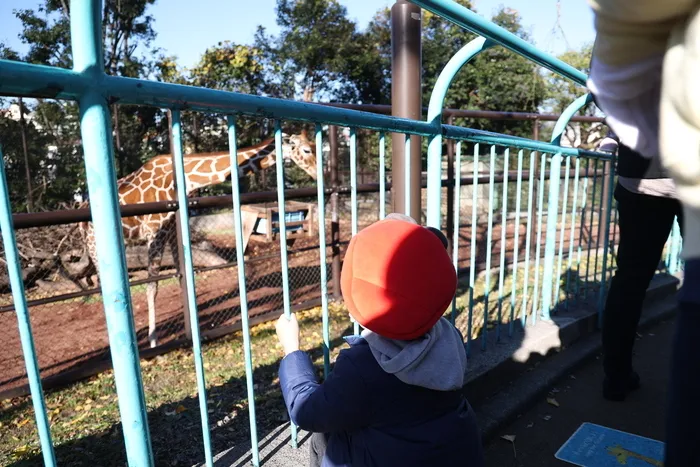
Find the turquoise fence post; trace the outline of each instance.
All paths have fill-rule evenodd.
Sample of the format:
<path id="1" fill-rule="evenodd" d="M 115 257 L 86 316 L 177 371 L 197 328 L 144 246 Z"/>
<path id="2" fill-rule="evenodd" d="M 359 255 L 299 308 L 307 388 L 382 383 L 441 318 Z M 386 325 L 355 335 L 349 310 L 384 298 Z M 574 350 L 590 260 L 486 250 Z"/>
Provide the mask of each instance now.
<path id="1" fill-rule="evenodd" d="M 404 189 L 405 211 L 405 215 L 410 216 L 411 214 L 411 160 L 410 162 L 411 154 L 411 135 L 406 133 L 405 138 L 405 142 L 404 155 L 405 159 L 404 164 Z M 420 222 L 420 219 L 416 219 L 417 222 Z"/>
<path id="2" fill-rule="evenodd" d="M 610 226 L 612 216 L 613 196 L 615 184 L 614 182 L 615 176 L 615 158 L 613 154 L 610 157 L 610 169 L 607 198 L 606 217 L 601 226 L 605 229 L 604 234 L 603 257 L 601 277 L 601 283 L 599 292 L 598 311 L 598 327 L 601 328 L 603 323 L 603 314 L 607 288 L 607 273 L 609 248 Z"/>
<path id="3" fill-rule="evenodd" d="M 516 191 L 516 200 L 514 228 L 514 242 L 513 265 L 513 272 L 511 296 L 511 305 L 509 325 L 509 336 L 513 336 L 516 306 L 517 278 L 519 259 L 519 233 L 520 227 L 521 205 L 522 176 L 523 160 L 523 150 L 518 151 L 518 157 Z"/>
<path id="4" fill-rule="evenodd" d="M 182 145 L 182 135 L 180 111 L 172 111 L 172 130 L 176 184 L 181 220 L 180 224 L 185 268 L 184 274 L 186 279 L 188 303 L 192 335 L 193 353 L 195 366 L 199 404 L 206 465 L 209 467 L 213 466 L 213 459 L 209 428 L 206 383 L 202 353 L 194 271 L 191 244 L 189 221 L 189 212 L 187 194 L 187 180 L 185 172 Z M 238 175 L 233 171 L 233 176 Z"/>
<path id="5" fill-rule="evenodd" d="M 592 102 L 593 98 L 592 94 L 588 93 L 577 98 L 564 110 L 555 124 L 552 135 L 551 142 L 556 145 L 561 146 L 561 139 L 569 123 L 575 114 L 581 109 Z M 565 228 L 566 216 L 566 205 L 568 202 L 568 184 L 570 161 L 567 157 L 566 176 L 566 182 L 564 199 L 562 211 L 562 224 L 561 228 L 559 257 L 556 280 L 560 283 L 560 273 L 563 250 L 563 233 Z M 559 290 L 559 286 L 555 289 L 556 297 L 554 297 L 555 303 L 558 302 Z M 568 281 L 567 284 L 567 292 L 566 305 L 568 308 Z M 559 184 L 559 178 L 556 183 Z M 578 179 L 578 172 L 576 176 Z"/>
<path id="6" fill-rule="evenodd" d="M 351 127 L 350 132 L 350 164 L 351 186 L 351 233 L 353 238 L 358 232 L 358 210 L 357 187 L 357 144 L 356 129 Z M 353 324 L 353 330 L 355 335 L 360 335 L 360 327 L 358 322 L 356 322 L 351 316 L 351 320 Z M 410 204 L 409 199 L 405 203 Z M 410 138 L 407 138 L 409 141 L 410 146 Z"/>
<path id="7" fill-rule="evenodd" d="M 384 219 L 386 215 L 386 162 L 385 151 L 386 147 L 385 140 L 385 134 L 381 132 L 379 143 L 379 159 L 380 165 L 379 172 L 379 189 L 380 187 L 379 200 L 380 205 L 379 212 L 379 220 Z"/>
<path id="8" fill-rule="evenodd" d="M 20 260 L 17 247 L 13 223 L 12 212 L 5 168 L 2 146 L 0 147 L 0 232 L 2 237 L 7 267 L 12 293 L 13 303 L 17 317 L 18 328 L 35 417 L 44 463 L 48 467 L 57 466 L 52 441 L 49 422 L 47 415 L 39 368 L 28 309 Z"/>
<path id="9" fill-rule="evenodd" d="M 581 265 L 583 253 L 583 249 L 582 247 L 583 243 L 584 227 L 586 223 L 586 207 L 588 195 L 587 191 L 589 182 L 590 159 L 586 159 L 586 169 L 583 183 L 581 201 L 581 220 L 579 232 L 579 236 L 577 254 L 577 273 L 574 300 L 577 304 L 580 297 L 581 273 Z"/>
<path id="10" fill-rule="evenodd" d="M 592 236 L 593 234 L 593 221 L 595 210 L 598 173 L 598 160 L 593 161 L 594 171 L 593 169 L 594 176 L 591 197 L 591 205 L 589 209 L 589 231 L 587 255 L 586 271 L 584 291 L 584 295 L 586 302 L 589 298 L 590 294 L 589 286 L 590 278 L 590 269 L 593 240 Z M 595 277 L 596 273 L 594 268 L 593 273 Z M 598 221 L 600 224 L 601 220 L 599 217 Z M 597 257 L 597 250 L 595 254 Z"/>
<path id="11" fill-rule="evenodd" d="M 609 222 L 604 225 L 603 211 L 605 198 L 605 186 L 606 182 L 605 177 L 605 170 L 606 164 L 603 160 L 601 164 L 602 168 L 602 173 L 600 201 L 599 201 L 597 217 L 598 217 L 598 230 L 595 241 L 596 246 L 595 251 L 595 256 L 593 272 L 593 284 L 598 286 L 598 291 L 599 295 L 603 287 L 604 277 L 601 276 L 600 282 L 598 279 L 598 268 L 600 257 L 601 229 L 608 228 L 609 230 Z M 611 199 L 607 199 L 607 203 L 611 203 Z"/>
<path id="12" fill-rule="evenodd" d="M 678 270 L 680 254 L 680 242 L 681 238 L 680 233 L 680 229 L 677 218 L 675 219 L 673 225 L 671 236 L 670 258 L 669 273 L 672 274 L 676 274 Z"/>
<path id="13" fill-rule="evenodd" d="M 542 283 L 542 318 L 545 320 L 550 320 L 550 313 L 553 306 L 552 297 L 553 278 L 556 252 L 556 235 L 557 231 L 559 192 L 562 158 L 560 154 L 554 154 L 550 161 L 550 181 L 548 199 L 547 222 L 545 240 L 545 246 L 544 267 Z"/>
<path id="14" fill-rule="evenodd" d="M 580 158 L 576 158 L 575 169 L 574 190 L 571 214 L 571 222 L 568 259 L 567 264 L 567 269 L 565 309 L 569 309 L 570 294 L 571 280 L 571 276 L 573 265 L 575 234 L 576 220 L 579 184 L 580 168 Z"/>
<path id="15" fill-rule="evenodd" d="M 445 97 L 450 86 L 455 76 L 464 65 L 481 52 L 493 46 L 493 42 L 488 41 L 482 36 L 471 41 L 457 52 L 448 62 L 440 73 L 432 91 L 428 109 L 427 122 L 436 125 L 440 125 Z M 442 149 L 442 134 L 438 132 L 429 139 L 427 162 L 427 225 L 439 229 L 441 225 L 441 213 Z"/>
<path id="16" fill-rule="evenodd" d="M 285 199 L 283 142 L 282 137 L 281 122 L 276 119 L 275 124 L 276 175 L 278 204 L 279 214 L 278 213 L 280 248 L 280 254 L 282 273 L 283 303 L 285 315 L 289 318 L 291 317 L 291 307 L 288 260 Z M 291 444 L 293 448 L 297 448 L 298 435 L 297 434 L 297 427 L 291 422 Z"/>
<path id="17" fill-rule="evenodd" d="M 321 294 L 322 312 L 322 332 L 323 346 L 324 368 L 324 377 L 328 377 L 330 370 L 330 343 L 329 322 L 327 272 L 325 210 L 324 176 L 323 169 L 323 141 L 321 125 L 317 124 L 315 130 L 316 157 L 317 177 L 318 227 L 319 241 Z"/>
<path id="18" fill-rule="evenodd" d="M 540 173 L 540 177 L 538 195 L 538 209 L 537 220 L 538 226 L 537 230 L 534 279 L 533 298 L 533 303 L 532 322 L 534 325 L 537 321 L 539 301 L 540 257 L 541 259 L 542 222 L 543 212 L 544 192 L 545 180 L 546 158 L 546 154 L 543 153 L 541 157 Z"/>
<path id="19" fill-rule="evenodd" d="M 484 312 L 482 334 L 482 351 L 486 348 L 489 318 L 490 317 L 489 302 L 491 282 L 492 239 L 494 202 L 493 204 L 494 194 L 495 163 L 496 159 L 496 146 L 491 144 L 491 151 L 489 173 L 489 206 L 487 230 L 487 243 L 485 273 L 484 296 Z"/>
<path id="20" fill-rule="evenodd" d="M 559 238 L 559 247 L 557 265 L 556 274 L 554 278 L 556 286 L 553 289 L 553 298 L 555 305 L 558 301 L 558 298 L 560 294 L 561 282 L 562 277 L 561 272 L 562 267 L 564 246 L 566 225 L 569 187 L 570 169 L 570 156 L 567 156 L 565 167 L 565 177 L 564 190 L 562 202 L 560 235 Z"/>
<path id="21" fill-rule="evenodd" d="M 477 220 L 478 187 L 479 165 L 479 154 L 480 146 L 478 143 L 474 145 L 473 168 L 473 182 L 472 205 L 471 227 L 470 246 L 470 262 L 469 285 L 469 302 L 467 332 L 467 344 L 466 348 L 468 355 L 471 347 L 473 323 L 474 294 L 476 271 L 476 264 Z"/>
<path id="22" fill-rule="evenodd" d="M 454 203 L 453 207 L 454 213 L 453 244 L 452 259 L 455 271 L 459 271 L 458 263 L 459 257 L 459 238 L 460 216 L 461 192 L 461 169 L 462 165 L 461 160 L 462 148 L 462 143 L 461 141 L 456 144 L 455 153 L 455 178 L 454 182 L 455 186 L 454 191 Z M 457 306 L 456 301 L 456 294 L 452 302 L 451 321 L 454 326 L 456 319 Z"/>
<path id="23" fill-rule="evenodd" d="M 525 260 L 524 269 L 522 306 L 521 319 L 521 323 L 524 329 L 527 322 L 528 297 L 529 279 L 532 225 L 532 212 L 534 193 L 534 186 L 537 181 L 533 177 L 535 172 L 537 155 L 535 152 L 530 152 L 530 167 L 529 171 L 530 175 L 528 186 L 528 202 L 527 211 L 526 234 Z"/>
<path id="24" fill-rule="evenodd" d="M 82 141 L 90 201 L 90 207 L 99 267 L 99 275 L 122 426 L 128 465 L 133 466 L 154 466 L 139 358 L 139 354 L 133 319 L 133 313 L 125 255 L 123 235 L 113 158 L 111 116 L 106 101 L 101 93 L 101 82 L 104 77 L 104 66 L 102 42 L 102 2 L 98 0 L 87 1 L 71 0 L 71 39 L 74 71 L 87 77 L 92 86 L 81 96 L 79 103 Z"/>
<path id="25" fill-rule="evenodd" d="M 504 174 L 502 198 L 501 231 L 501 239 L 499 277 L 498 300 L 498 309 L 497 316 L 498 324 L 496 330 L 496 342 L 500 341 L 502 319 L 503 293 L 506 265 L 505 259 L 507 238 L 507 223 L 508 205 L 507 201 L 508 197 L 509 156 L 510 152 L 509 148 L 506 148 L 504 154 L 504 167 L 503 172 Z"/>
<path id="26" fill-rule="evenodd" d="M 256 413 L 250 335 L 249 312 L 245 271 L 245 265 L 242 227 L 240 189 L 238 174 L 237 143 L 235 117 L 229 115 L 227 119 L 228 129 L 228 141 L 230 153 L 232 196 L 236 249 L 236 261 L 238 276 L 238 286 L 240 301 L 243 344 L 246 378 L 246 387 L 248 400 L 250 433 L 252 457 L 252 463 L 254 467 L 260 467 L 260 461 L 256 417 Z M 281 147 L 278 139 L 277 148 Z M 293 431 L 295 425 L 291 423 Z M 279 136 L 276 131 L 275 137 Z"/>
<path id="27" fill-rule="evenodd" d="M 589 93 L 579 97 L 570 104 L 567 107 L 562 113 L 555 124 L 551 139 L 551 143 L 558 146 L 561 146 L 561 139 L 565 131 L 567 126 L 575 114 L 581 109 L 593 101 L 593 96 Z"/>

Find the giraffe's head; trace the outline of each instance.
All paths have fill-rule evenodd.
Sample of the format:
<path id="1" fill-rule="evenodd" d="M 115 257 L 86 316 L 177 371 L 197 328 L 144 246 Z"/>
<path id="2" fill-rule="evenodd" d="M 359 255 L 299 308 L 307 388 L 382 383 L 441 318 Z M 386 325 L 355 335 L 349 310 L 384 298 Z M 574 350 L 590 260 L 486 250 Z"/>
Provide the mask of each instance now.
<path id="1" fill-rule="evenodd" d="M 316 149 L 316 145 L 308 139 L 305 129 L 300 134 L 290 135 L 292 136 L 284 135 L 283 150 L 284 158 L 293 162 L 303 170 L 313 179 L 317 180 Z"/>

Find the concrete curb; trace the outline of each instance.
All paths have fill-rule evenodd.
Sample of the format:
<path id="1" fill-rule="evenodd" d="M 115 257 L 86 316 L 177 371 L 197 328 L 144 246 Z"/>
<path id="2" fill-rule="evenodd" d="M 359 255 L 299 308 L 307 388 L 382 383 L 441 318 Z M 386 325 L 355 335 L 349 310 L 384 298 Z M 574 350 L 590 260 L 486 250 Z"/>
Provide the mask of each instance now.
<path id="1" fill-rule="evenodd" d="M 477 416 L 482 436 L 482 440 L 485 444 L 496 435 L 498 430 L 512 421 L 543 397 L 552 386 L 597 355 L 602 347 L 596 326 L 597 314 L 589 314 L 573 321 L 560 328 L 559 337 L 551 334 L 539 337 L 539 347 L 548 347 L 557 354 L 543 360 L 522 365 L 521 374 L 513 378 L 513 371 L 508 369 L 512 364 L 505 362 L 491 370 L 499 373 L 498 378 L 503 384 L 496 385 L 492 383 L 486 385 L 495 389 L 492 396 L 471 401 Z M 650 286 L 639 328 L 644 329 L 672 317 L 676 308 L 675 294 L 680 284 L 679 280 L 672 276 L 662 276 L 655 279 Z M 469 382 L 465 389 L 468 395 L 472 387 L 479 386 L 483 387 L 488 375 L 482 375 Z M 595 392 L 601 388 L 590 388 Z M 483 394 L 483 388 L 476 394 Z M 560 351 L 566 347 L 565 353 Z"/>

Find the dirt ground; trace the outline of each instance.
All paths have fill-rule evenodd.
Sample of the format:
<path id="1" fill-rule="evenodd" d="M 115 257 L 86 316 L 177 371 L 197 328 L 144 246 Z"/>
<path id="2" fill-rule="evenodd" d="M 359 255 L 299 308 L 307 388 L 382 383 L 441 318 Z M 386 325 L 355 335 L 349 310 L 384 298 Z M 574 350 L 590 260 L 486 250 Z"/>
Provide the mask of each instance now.
<path id="1" fill-rule="evenodd" d="M 52 377 L 84 366 L 86 362 L 103 362 L 109 360 L 109 347 L 101 298 L 97 295 L 43 305 L 30 308 L 32 327 L 42 378 Z M 269 314 L 283 307 L 282 278 L 278 243 L 270 244 L 261 237 L 253 238 L 247 251 L 246 276 L 249 316 L 254 317 Z M 236 324 L 240 318 L 240 300 L 236 267 L 201 272 L 196 274 L 196 291 L 201 331 L 205 332 Z M 318 237 L 299 238 L 290 248 L 289 261 L 290 301 L 293 307 L 321 297 Z M 0 314 L 0 341 L 4 350 L 0 353 L 0 392 L 26 385 L 26 375 L 14 311 Z M 160 283 L 157 299 L 157 321 L 158 345 L 164 345 L 184 336 L 184 323 L 181 291 L 178 280 L 173 278 Z M 147 336 L 148 322 L 145 286 L 132 287 L 132 300 L 135 326 L 141 349 L 148 348 Z M 476 232 L 476 270 L 484 270 L 488 250 L 486 225 L 479 225 Z M 459 268 L 470 268 L 471 226 L 460 228 Z M 501 255 L 501 225 L 494 225 L 492 232 L 491 253 L 492 267 L 498 267 Z M 234 235 L 212 235 L 207 238 L 218 250 L 234 249 Z M 515 228 L 511 220 L 506 230 L 506 264 L 513 262 Z M 520 225 L 518 245 L 520 262 L 524 258 L 526 226 Z M 347 242 L 350 236 L 350 225 L 342 222 L 340 241 Z M 564 255 L 569 251 L 570 231 L 565 228 Z M 580 231 L 576 227 L 574 234 L 576 252 Z M 583 233 L 584 250 L 588 237 L 587 229 Z M 331 268 L 328 264 L 329 288 L 331 287 Z M 327 253 L 329 263 L 332 250 L 329 246 Z M 330 246 L 330 233 L 326 241 Z M 541 246 L 545 241 L 543 232 Z"/>

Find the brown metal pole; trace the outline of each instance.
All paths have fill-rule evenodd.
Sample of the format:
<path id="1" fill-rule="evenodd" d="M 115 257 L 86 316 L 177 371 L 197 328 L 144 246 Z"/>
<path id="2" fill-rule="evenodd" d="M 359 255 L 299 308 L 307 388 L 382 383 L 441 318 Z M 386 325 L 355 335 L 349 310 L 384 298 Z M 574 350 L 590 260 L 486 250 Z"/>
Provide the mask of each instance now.
<path id="1" fill-rule="evenodd" d="M 404 0 L 397 0 L 391 10 L 392 40 L 392 116 L 421 120 L 422 111 L 421 96 L 421 8 Z M 405 213 L 405 136 L 401 134 L 392 134 L 392 211 Z M 411 139 L 411 152 L 409 161 L 411 168 L 410 190 L 411 217 L 421 222 L 421 138 L 414 135 Z"/>
<path id="2" fill-rule="evenodd" d="M 331 237 L 332 259 L 332 286 L 334 298 L 339 300 L 341 296 L 340 280 L 341 274 L 340 247 L 340 236 L 338 206 L 339 197 L 338 190 L 338 130 L 336 126 L 332 125 L 328 128 L 330 151 L 330 183 L 332 191 L 331 198 Z"/>
<path id="3" fill-rule="evenodd" d="M 453 238 L 455 225 L 454 208 L 454 191 L 455 169 L 454 165 L 455 151 L 455 145 L 454 140 L 447 140 L 447 201 L 446 226 L 448 245 L 448 250 L 452 255 L 453 247 Z M 446 120 L 449 125 L 453 124 L 454 118 L 451 116 Z M 456 176 L 461 176 L 461 171 Z"/>
<path id="4" fill-rule="evenodd" d="M 181 230 L 181 219 L 180 210 L 175 212 L 176 222 L 177 252 L 173 251 L 173 254 L 177 253 L 178 257 L 178 262 L 181 298 L 183 310 L 184 331 L 186 340 L 191 340 L 192 336 L 187 290 L 187 285 L 185 275 L 185 267 L 183 244 Z M 169 133 L 171 157 L 173 158 L 173 167 L 174 165 L 174 152 L 172 128 L 172 118 L 171 111 L 168 110 Z M 179 209 L 190 209 L 187 205 Z"/>

